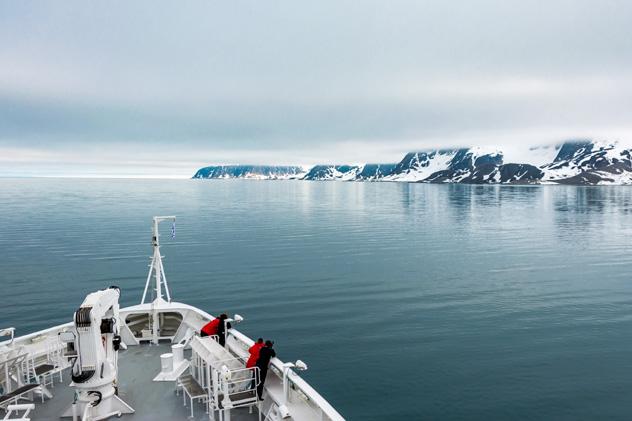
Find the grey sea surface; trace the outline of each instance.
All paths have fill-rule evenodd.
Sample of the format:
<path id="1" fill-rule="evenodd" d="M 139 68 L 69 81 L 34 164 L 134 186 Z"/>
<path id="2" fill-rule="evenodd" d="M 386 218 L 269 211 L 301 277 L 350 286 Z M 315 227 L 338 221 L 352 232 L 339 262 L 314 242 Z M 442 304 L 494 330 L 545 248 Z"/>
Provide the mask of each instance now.
<path id="1" fill-rule="evenodd" d="M 21 335 L 68 321 L 88 292 L 115 284 L 122 288 L 122 305 L 139 303 L 149 264 L 151 216 L 177 214 L 177 237 L 172 241 L 168 224 L 162 232 L 164 263 L 173 298 L 213 312 L 241 313 L 246 319 L 238 328 L 251 337 L 273 338 L 280 359 L 303 359 L 310 367 L 302 375 L 349 420 L 466 419 L 525 419 L 536 420 L 631 419 L 632 406 L 632 187 L 492 186 L 282 181 L 31 179 L 0 179 L 0 327 L 15 326 Z"/>

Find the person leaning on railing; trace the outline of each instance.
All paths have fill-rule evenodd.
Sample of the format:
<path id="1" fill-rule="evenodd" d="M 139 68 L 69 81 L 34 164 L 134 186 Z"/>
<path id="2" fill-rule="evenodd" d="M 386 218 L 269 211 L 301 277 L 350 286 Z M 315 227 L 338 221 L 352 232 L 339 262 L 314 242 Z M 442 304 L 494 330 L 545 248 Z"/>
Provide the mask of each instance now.
<path id="1" fill-rule="evenodd" d="M 217 335 L 219 344 L 225 347 L 226 335 L 226 329 L 231 329 L 231 324 L 225 322 L 228 318 L 227 314 L 223 313 L 203 326 L 200 332 L 200 337 Z"/>
<path id="2" fill-rule="evenodd" d="M 259 400 L 263 400 L 262 394 L 270 360 L 275 357 L 276 357 L 276 353 L 272 347 L 274 343 L 268 339 L 265 343 L 265 346 L 260 349 L 258 358 L 256 364 L 260 371 L 260 381 L 257 387 L 257 395 Z"/>
<path id="3" fill-rule="evenodd" d="M 248 349 L 249 354 L 250 354 L 248 359 L 246 363 L 246 368 L 251 368 L 255 367 L 258 359 L 261 348 L 264 347 L 264 342 L 263 338 L 258 338 L 256 342 Z M 252 375 L 252 381 L 250 389 L 253 389 L 256 385 L 256 370 L 253 370 Z"/>
<path id="4" fill-rule="evenodd" d="M 260 351 L 264 346 L 264 342 L 263 338 L 258 338 L 256 342 L 250 347 L 248 351 L 250 355 L 246 363 L 246 368 L 250 368 L 255 367 L 257 361 L 259 357 Z"/>

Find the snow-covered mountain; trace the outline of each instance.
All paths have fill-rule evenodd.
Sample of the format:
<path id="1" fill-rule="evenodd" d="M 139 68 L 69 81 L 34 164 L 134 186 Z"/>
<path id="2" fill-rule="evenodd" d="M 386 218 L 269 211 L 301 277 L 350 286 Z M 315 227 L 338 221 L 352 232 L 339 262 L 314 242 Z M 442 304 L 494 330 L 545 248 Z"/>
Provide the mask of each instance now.
<path id="1" fill-rule="evenodd" d="M 354 181 L 361 170 L 361 166 L 353 165 L 317 165 L 312 167 L 303 178 L 303 180 L 318 181 Z"/>
<path id="2" fill-rule="evenodd" d="M 632 184 L 632 171 L 631 150 L 620 146 L 616 143 L 601 141 L 581 141 L 577 142 L 566 142 L 560 149 L 558 154 L 553 162 L 542 166 L 545 173 L 542 179 L 543 182 L 554 182 L 566 184 L 583 184 L 587 185 L 602 184 Z"/>
<path id="3" fill-rule="evenodd" d="M 475 184 L 508 183 L 532 184 L 538 182 L 543 175 L 542 171 L 535 166 L 527 163 L 504 163 L 504 155 L 502 149 L 491 147 L 475 147 L 467 148 L 411 153 L 407 154 L 390 176 L 385 177 L 385 181 L 417 181 L 435 183 L 464 183 Z"/>
<path id="4" fill-rule="evenodd" d="M 303 180 L 318 181 L 330 181 L 334 180 L 345 181 L 380 181 L 392 173 L 397 164 L 364 164 L 362 165 L 317 165 L 311 168 L 309 172 L 303 177 Z"/>
<path id="5" fill-rule="evenodd" d="M 446 150 L 436 150 L 421 152 L 413 152 L 406 154 L 404 158 L 396 165 L 391 174 L 383 178 L 388 181 L 422 181 L 434 174 L 435 172 L 444 170 L 448 168 L 451 162 L 457 154 L 458 150 L 444 149 Z"/>
<path id="6" fill-rule="evenodd" d="M 379 181 L 383 179 L 394 171 L 396 167 L 396 164 L 365 164 L 355 177 L 355 181 Z"/>
<path id="7" fill-rule="evenodd" d="M 235 178 L 256 179 L 274 179 L 272 180 L 302 178 L 307 172 L 306 168 L 299 166 L 272 166 L 250 165 L 225 165 L 220 166 L 210 166 L 199 169 L 192 178 L 217 179 L 231 179 Z"/>
<path id="8" fill-rule="evenodd" d="M 318 165 L 308 168 L 299 167 L 231 166 L 206 167 L 198 171 L 193 178 L 244 178 L 293 179 L 329 181 L 373 181 L 486 184 L 551 184 L 555 183 L 584 185 L 611 184 L 632 184 L 632 150 L 615 142 L 581 140 L 566 142 L 560 145 L 503 148 L 485 147 L 429 150 L 409 153 L 397 164 L 333 165 Z"/>

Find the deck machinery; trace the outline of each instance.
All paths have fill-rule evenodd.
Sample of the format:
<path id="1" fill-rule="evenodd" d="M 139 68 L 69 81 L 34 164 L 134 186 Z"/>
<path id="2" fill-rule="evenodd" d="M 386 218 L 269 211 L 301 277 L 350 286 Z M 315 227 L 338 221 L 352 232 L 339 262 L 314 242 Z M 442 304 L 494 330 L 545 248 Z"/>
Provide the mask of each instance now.
<path id="1" fill-rule="evenodd" d="M 118 287 L 112 287 L 98 291 L 89 294 L 74 315 L 75 332 L 69 330 L 59 338 L 67 344 L 67 349 L 76 351 L 71 371 L 72 381 L 70 386 L 75 389 L 75 398 L 71 406 L 64 412 L 63 417 L 73 417 L 73 421 L 80 419 L 84 421 L 94 421 L 106 419 L 112 416 L 132 413 L 135 411 L 117 395 L 118 369 L 118 352 L 121 345 L 119 330 L 121 323 L 119 316 L 119 301 L 120 291 Z"/>

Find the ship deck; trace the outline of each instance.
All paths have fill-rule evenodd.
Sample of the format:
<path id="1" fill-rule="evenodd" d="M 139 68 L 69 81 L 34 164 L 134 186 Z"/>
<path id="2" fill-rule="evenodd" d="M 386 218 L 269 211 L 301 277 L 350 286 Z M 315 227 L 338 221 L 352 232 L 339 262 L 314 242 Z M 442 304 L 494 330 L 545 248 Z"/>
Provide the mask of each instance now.
<path id="1" fill-rule="evenodd" d="M 170 343 L 161 343 L 157 345 L 149 345 L 131 346 L 126 350 L 119 353 L 119 396 L 127 403 L 135 409 L 135 413 L 121 416 L 121 420 L 140 421 L 169 420 L 208 420 L 209 416 L 205 411 L 204 403 L 193 401 L 195 418 L 190 418 L 190 409 L 188 399 L 186 408 L 183 404 L 182 393 L 175 395 L 175 382 L 154 382 L 153 378 L 160 372 L 160 354 L 170 352 Z M 73 400 L 74 390 L 68 386 L 70 382 L 69 368 L 63 372 L 64 381 L 60 384 L 58 375 L 55 376 L 54 387 L 48 387 L 54 396 L 43 403 L 36 397 L 35 402 L 36 406 L 31 415 L 31 420 L 51 420 L 60 419 L 60 415 L 69 407 Z M 251 415 L 247 408 L 239 408 L 231 410 L 231 420 L 236 421 L 253 421 L 259 419 L 256 408 Z"/>

